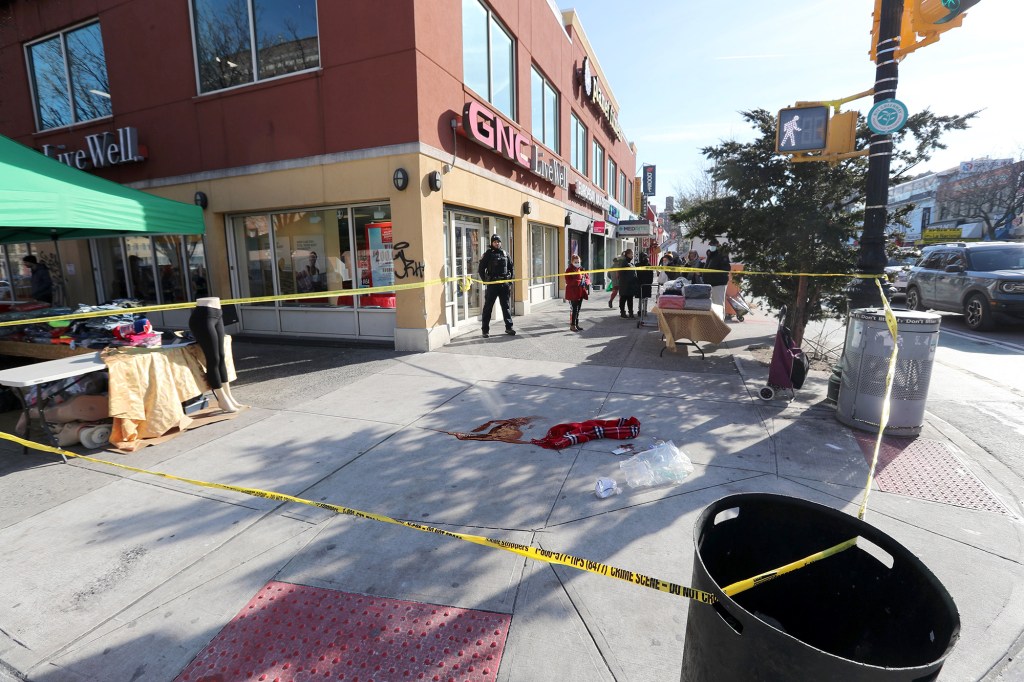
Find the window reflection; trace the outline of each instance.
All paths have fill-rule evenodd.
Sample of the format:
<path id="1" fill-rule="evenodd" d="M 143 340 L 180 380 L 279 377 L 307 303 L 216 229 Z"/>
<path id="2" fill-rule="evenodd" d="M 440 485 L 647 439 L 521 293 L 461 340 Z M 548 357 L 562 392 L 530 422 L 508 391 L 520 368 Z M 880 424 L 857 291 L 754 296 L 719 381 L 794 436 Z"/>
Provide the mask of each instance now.
<path id="1" fill-rule="evenodd" d="M 236 229 L 236 246 L 244 273 L 239 283 L 242 297 L 256 297 L 274 295 L 273 270 L 271 255 L 270 227 L 267 215 L 246 216 L 240 220 L 242 229 Z M 273 305 L 273 302 L 253 304 L 251 305 Z M 235 220 L 238 226 L 239 219 Z"/>
<path id="2" fill-rule="evenodd" d="M 393 235 L 390 208 L 387 204 L 357 207 L 352 210 L 357 252 L 356 275 L 357 288 L 375 288 L 394 286 Z M 360 297 L 359 304 L 363 307 L 394 307 L 394 293 L 376 292 Z"/>
<path id="3" fill-rule="evenodd" d="M 205 248 L 202 235 L 189 235 L 184 238 L 184 242 L 189 275 L 191 296 L 192 300 L 210 296 L 206 265 Z"/>
<path id="4" fill-rule="evenodd" d="M 243 269 L 249 274 L 242 283 L 242 297 L 324 293 L 323 297 L 313 296 L 280 301 L 282 307 L 354 307 L 357 302 L 364 307 L 394 307 L 394 292 L 375 292 L 359 297 L 352 295 L 327 295 L 350 289 L 392 287 L 395 280 L 391 212 L 388 203 L 366 206 L 308 211 L 291 211 L 234 218 L 236 250 Z"/>
<path id="5" fill-rule="evenodd" d="M 67 49 L 75 115 L 77 121 L 92 120 L 113 114 L 100 28 L 100 24 L 96 23 L 67 33 Z"/>
<path id="6" fill-rule="evenodd" d="M 157 303 L 157 277 L 155 273 L 155 260 L 150 239 L 146 237 L 128 237 L 124 239 L 128 265 L 128 275 L 131 282 L 133 297 L 147 304 Z"/>
<path id="7" fill-rule="evenodd" d="M 100 26 L 98 22 L 56 35 L 28 47 L 29 67 L 34 92 L 36 112 L 40 131 L 112 115 L 112 106 Z"/>
<path id="8" fill-rule="evenodd" d="M 258 52 L 259 78 L 263 79 L 319 66 L 319 59 L 316 14 L 316 3 L 309 0 L 254 0 L 255 29 Z"/>
<path id="9" fill-rule="evenodd" d="M 316 68 L 320 66 L 316 0 L 193 0 L 197 58 L 201 92 L 209 92 L 286 74 Z M 255 33 L 255 48 L 251 37 Z"/>
<path id="10" fill-rule="evenodd" d="M 512 38 L 486 6 L 478 0 L 462 0 L 463 55 L 463 81 L 509 118 L 514 118 L 514 48 Z"/>
<path id="11" fill-rule="evenodd" d="M 164 304 L 184 302 L 188 300 L 185 279 L 182 269 L 183 258 L 182 253 L 182 242 L 180 238 L 175 236 L 159 236 L 153 238 L 156 255 L 157 268 L 159 275 L 159 283 L 161 295 L 160 302 Z"/>

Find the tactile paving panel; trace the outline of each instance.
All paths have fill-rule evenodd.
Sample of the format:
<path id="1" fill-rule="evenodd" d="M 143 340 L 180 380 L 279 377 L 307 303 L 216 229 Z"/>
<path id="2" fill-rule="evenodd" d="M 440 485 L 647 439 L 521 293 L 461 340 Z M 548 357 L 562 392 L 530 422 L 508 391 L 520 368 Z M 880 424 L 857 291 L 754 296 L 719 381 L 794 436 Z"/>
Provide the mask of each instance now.
<path id="1" fill-rule="evenodd" d="M 410 680 L 428 680 L 434 682 L 486 682 L 495 680 L 511 619 L 510 615 L 382 598 L 273 581 L 267 584 L 218 634 L 177 677 L 175 682 L 298 682 L 336 680 L 351 682 L 388 682 Z"/>
<path id="2" fill-rule="evenodd" d="M 884 437 L 880 447 L 875 479 L 881 491 L 910 496 L 941 503 L 1007 515 L 1011 515 L 1002 503 L 949 450 L 943 443 L 925 438 L 906 438 Z M 870 466 L 876 437 L 859 431 L 855 436 Z"/>

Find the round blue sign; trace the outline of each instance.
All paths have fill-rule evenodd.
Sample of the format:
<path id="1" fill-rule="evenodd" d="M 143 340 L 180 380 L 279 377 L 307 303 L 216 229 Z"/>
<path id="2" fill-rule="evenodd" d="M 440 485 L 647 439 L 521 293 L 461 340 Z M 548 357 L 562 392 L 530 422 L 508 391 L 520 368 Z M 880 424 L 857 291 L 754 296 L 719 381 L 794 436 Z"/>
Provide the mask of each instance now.
<path id="1" fill-rule="evenodd" d="M 909 110 L 901 101 L 894 99 L 886 99 L 874 104 L 867 116 L 867 123 L 870 130 L 875 134 L 886 135 L 897 132 L 903 128 L 909 117 Z"/>

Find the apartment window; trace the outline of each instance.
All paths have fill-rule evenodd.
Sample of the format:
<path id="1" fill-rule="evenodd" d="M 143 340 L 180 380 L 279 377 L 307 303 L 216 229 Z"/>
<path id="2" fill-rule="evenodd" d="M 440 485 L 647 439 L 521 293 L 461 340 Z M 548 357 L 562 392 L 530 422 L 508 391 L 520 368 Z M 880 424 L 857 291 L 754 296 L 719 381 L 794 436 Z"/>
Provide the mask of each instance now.
<path id="1" fill-rule="evenodd" d="M 610 157 L 608 160 L 608 173 L 607 177 L 608 183 L 608 190 L 614 199 L 618 200 L 616 179 L 618 175 L 617 164 Z"/>
<path id="2" fill-rule="evenodd" d="M 921 214 L 921 228 L 923 228 L 930 224 L 931 212 L 931 207 L 923 207 Z"/>
<path id="3" fill-rule="evenodd" d="M 605 150 L 595 139 L 593 142 L 593 174 L 592 179 L 595 185 L 602 190 L 605 189 L 605 182 L 604 178 L 605 168 Z"/>
<path id="4" fill-rule="evenodd" d="M 320 67 L 316 0 L 193 0 L 192 6 L 200 93 L 210 92 Z"/>
<path id="5" fill-rule="evenodd" d="M 550 82 L 534 67 L 532 70 L 531 83 L 532 115 L 532 134 L 534 138 L 557 153 L 559 152 L 559 117 L 558 94 Z"/>
<path id="6" fill-rule="evenodd" d="M 585 177 L 587 176 L 587 158 L 586 154 L 587 136 L 587 130 L 576 115 L 572 113 L 571 122 L 571 161 L 572 167 Z"/>
<path id="7" fill-rule="evenodd" d="M 26 46 L 26 57 L 32 85 L 37 126 L 39 130 L 57 128 L 112 115 L 112 104 L 100 26 L 97 21 L 56 34 Z"/>
<path id="8" fill-rule="evenodd" d="M 486 5 L 477 0 L 463 0 L 463 51 L 465 84 L 481 95 L 497 109 L 511 119 L 515 119 L 514 76 L 514 43 L 511 36 Z"/>
<path id="9" fill-rule="evenodd" d="M 628 205 L 627 200 L 627 183 L 626 176 L 624 172 L 620 171 L 618 183 L 619 183 L 619 201 L 624 205 Z"/>

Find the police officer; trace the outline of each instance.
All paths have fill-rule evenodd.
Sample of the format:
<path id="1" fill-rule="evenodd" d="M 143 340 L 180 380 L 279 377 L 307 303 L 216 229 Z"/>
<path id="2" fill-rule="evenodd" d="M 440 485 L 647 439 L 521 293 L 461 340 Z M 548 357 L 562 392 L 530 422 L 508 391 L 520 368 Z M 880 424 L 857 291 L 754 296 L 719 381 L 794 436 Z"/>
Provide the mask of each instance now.
<path id="1" fill-rule="evenodd" d="M 482 312 L 482 337 L 489 338 L 489 326 L 495 299 L 499 301 L 505 325 L 506 334 L 515 335 L 510 309 L 510 299 L 511 283 L 502 280 L 513 280 L 513 262 L 508 253 L 502 249 L 501 238 L 496 234 L 491 237 L 490 247 L 480 259 L 478 273 L 481 280 L 486 283 L 485 292 L 485 300 Z"/>

